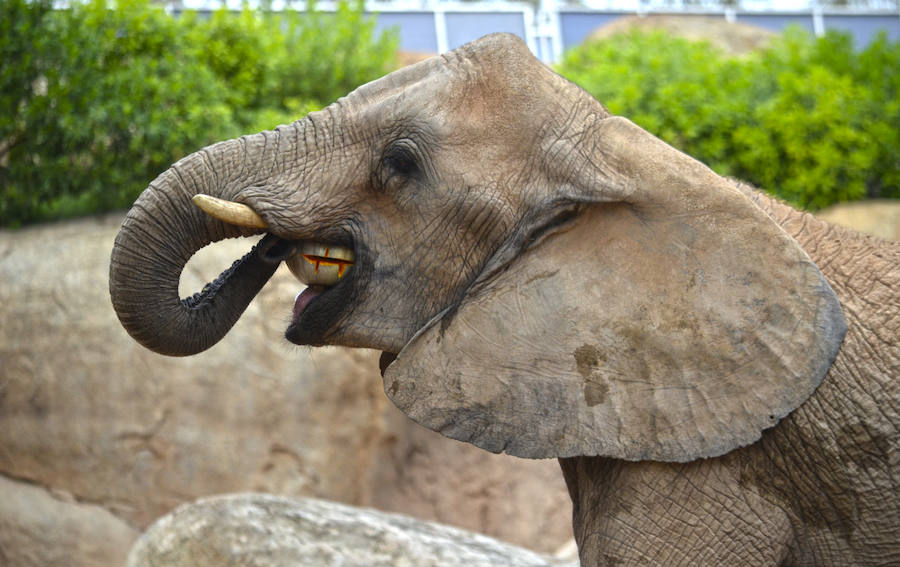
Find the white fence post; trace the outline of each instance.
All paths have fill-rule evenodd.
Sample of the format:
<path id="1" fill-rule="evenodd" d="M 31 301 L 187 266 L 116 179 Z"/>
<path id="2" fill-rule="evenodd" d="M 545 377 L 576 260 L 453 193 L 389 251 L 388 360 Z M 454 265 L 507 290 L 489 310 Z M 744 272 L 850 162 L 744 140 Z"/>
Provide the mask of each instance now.
<path id="1" fill-rule="evenodd" d="M 540 0 L 535 16 L 535 22 L 536 34 L 540 48 L 536 54 L 544 63 L 551 64 L 556 63 L 560 60 L 563 51 L 560 19 L 556 0 Z"/>
<path id="2" fill-rule="evenodd" d="M 813 30 L 816 37 L 822 37 L 825 33 L 825 26 L 824 21 L 823 12 L 822 8 L 817 5 L 812 9 Z"/>
<path id="3" fill-rule="evenodd" d="M 444 8 L 439 1 L 435 0 L 430 3 L 430 8 L 433 14 L 436 38 L 436 42 L 437 50 L 439 54 L 449 51 L 448 42 L 447 26 Z"/>

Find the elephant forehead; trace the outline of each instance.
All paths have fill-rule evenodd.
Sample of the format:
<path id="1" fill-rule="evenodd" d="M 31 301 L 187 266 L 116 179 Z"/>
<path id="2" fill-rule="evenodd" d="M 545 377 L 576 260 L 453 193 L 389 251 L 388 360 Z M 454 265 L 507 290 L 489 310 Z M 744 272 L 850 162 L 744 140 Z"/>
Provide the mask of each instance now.
<path id="1" fill-rule="evenodd" d="M 526 109 L 509 105 L 513 100 L 521 104 L 538 92 L 543 92 L 542 83 L 553 83 L 553 73 L 537 60 L 518 37 L 508 34 L 494 34 L 480 39 L 441 56 L 435 57 L 404 68 L 358 88 L 347 99 L 353 104 L 358 104 L 383 122 L 416 112 L 428 113 L 440 108 L 458 116 L 467 116 L 474 112 L 482 118 L 498 114 L 505 110 L 521 112 Z"/>

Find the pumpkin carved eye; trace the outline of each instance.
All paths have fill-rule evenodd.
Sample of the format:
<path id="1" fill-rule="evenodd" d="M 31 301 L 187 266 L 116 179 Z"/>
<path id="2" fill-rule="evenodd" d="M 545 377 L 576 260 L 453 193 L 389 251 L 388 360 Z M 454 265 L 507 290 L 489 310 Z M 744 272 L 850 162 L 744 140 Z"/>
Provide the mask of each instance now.
<path id="1" fill-rule="evenodd" d="M 338 246 L 328 246 L 317 243 L 304 242 L 297 253 L 286 261 L 287 265 L 298 280 L 308 285 L 321 285 L 326 286 L 335 285 L 352 268 L 355 258 L 352 250 Z"/>

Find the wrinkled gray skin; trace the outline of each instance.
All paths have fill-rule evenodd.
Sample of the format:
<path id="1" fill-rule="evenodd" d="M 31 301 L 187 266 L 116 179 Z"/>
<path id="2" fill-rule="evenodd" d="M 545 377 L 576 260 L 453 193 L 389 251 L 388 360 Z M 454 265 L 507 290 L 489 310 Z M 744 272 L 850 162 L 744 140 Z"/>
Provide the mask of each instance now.
<path id="1" fill-rule="evenodd" d="M 835 288 L 850 328 L 833 367 L 813 396 L 754 444 L 719 457 L 682 464 L 637 462 L 585 457 L 559 460 L 574 504 L 574 525 L 583 565 L 789 565 L 793 566 L 900 565 L 900 452 L 898 447 L 900 352 L 900 318 L 897 291 L 900 287 L 900 246 L 828 224 L 743 186 L 743 190 L 806 249 Z"/>
<path id="2" fill-rule="evenodd" d="M 571 179 L 588 166 L 615 170 L 589 149 L 591 126 L 609 115 L 596 100 L 536 62 L 517 39 L 494 35 L 462 50 L 405 69 L 359 89 L 325 110 L 273 131 L 213 145 L 180 161 L 151 184 L 126 218 L 112 254 L 110 290 L 119 318 L 135 339 L 163 354 L 185 355 L 204 350 L 220 339 L 297 241 L 309 240 L 352 246 L 358 259 L 350 275 L 311 303 L 292 323 L 286 336 L 298 344 L 370 347 L 397 354 L 430 319 L 459 303 L 471 287 L 577 215 L 586 201 Z M 583 565 L 887 565 L 900 563 L 900 454 L 897 447 L 900 307 L 895 294 L 900 284 L 898 246 L 832 227 L 743 187 L 743 192 L 798 241 L 825 275 L 840 300 L 849 330 L 833 365 L 812 397 L 753 444 L 716 457 L 677 463 L 619 460 L 600 456 L 559 459 L 574 503 L 574 526 Z M 216 221 L 193 207 L 188 199 L 199 192 L 250 205 L 267 222 L 270 237 L 226 278 L 193 301 L 181 302 L 176 291 L 179 273 L 191 254 L 210 241 L 255 232 Z"/>

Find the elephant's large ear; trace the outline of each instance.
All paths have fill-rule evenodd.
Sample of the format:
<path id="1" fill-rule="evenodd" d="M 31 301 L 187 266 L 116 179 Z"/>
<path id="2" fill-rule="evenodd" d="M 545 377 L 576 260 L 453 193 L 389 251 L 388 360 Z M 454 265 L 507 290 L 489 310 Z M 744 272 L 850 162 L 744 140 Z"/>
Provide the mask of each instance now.
<path id="1" fill-rule="evenodd" d="M 610 117 L 597 126 L 590 167 L 577 168 L 581 199 L 592 201 L 568 230 L 548 237 L 480 286 L 456 308 L 418 333 L 385 372 L 385 390 L 394 403 L 414 420 L 445 435 L 493 451 L 534 458 L 600 455 L 633 460 L 685 461 L 718 455 L 752 442 L 811 395 L 833 362 L 846 328 L 835 293 L 802 249 L 732 184 L 624 119 Z"/>

